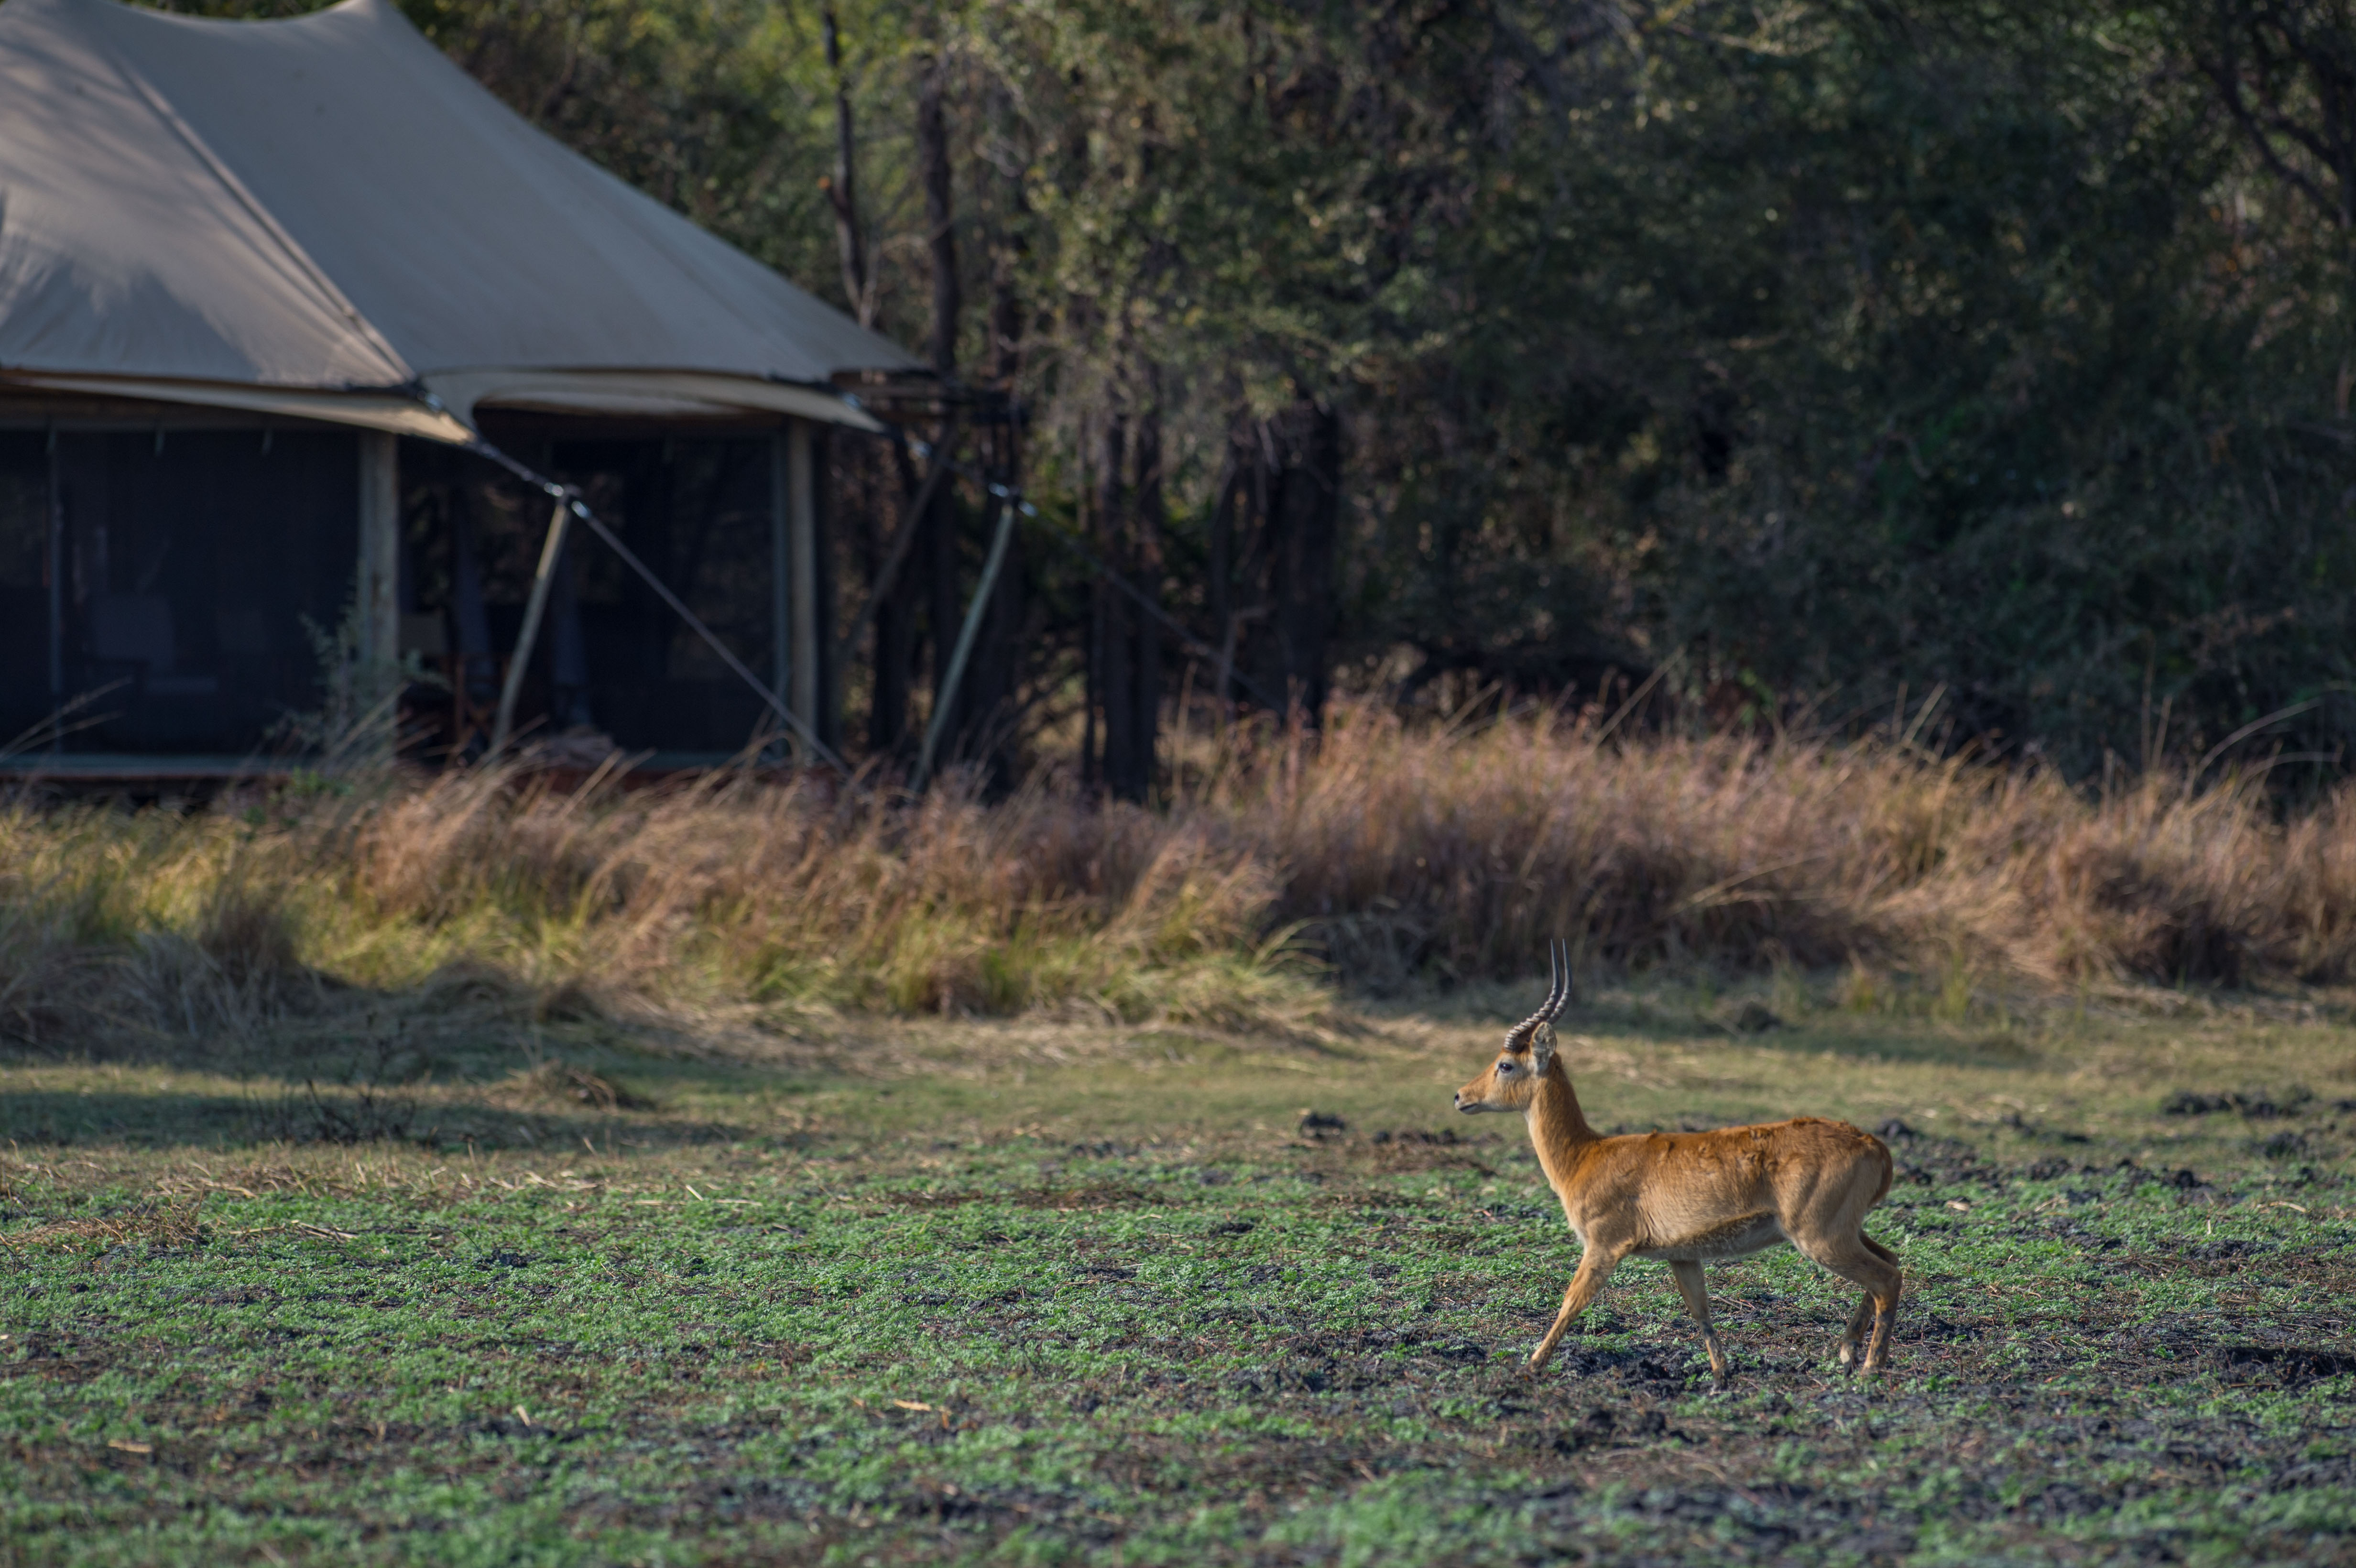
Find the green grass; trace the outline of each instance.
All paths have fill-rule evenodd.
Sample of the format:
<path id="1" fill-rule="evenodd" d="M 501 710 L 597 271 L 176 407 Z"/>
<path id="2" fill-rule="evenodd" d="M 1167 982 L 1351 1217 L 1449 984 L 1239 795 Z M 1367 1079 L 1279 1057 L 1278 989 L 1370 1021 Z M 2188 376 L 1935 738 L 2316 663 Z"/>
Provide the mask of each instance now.
<path id="1" fill-rule="evenodd" d="M 1785 1250 L 1711 1272 L 1736 1382 L 1718 1397 L 1664 1266 L 1626 1266 L 1540 1381 L 1518 1373 L 1577 1257 L 1515 1124 L 1447 1111 L 1522 993 L 1380 1012 L 1321 1045 L 1066 1024 L 862 1023 L 773 1056 L 658 1053 L 618 1025 L 550 1026 L 542 1045 L 578 1072 L 459 1058 L 414 1083 L 355 1085 L 345 1072 L 13 1061 L 0 1074 L 0 1563 L 730 1563 L 2315 1562 L 2356 1561 L 2356 1215 L 2349 1184 L 2356 1035 L 2328 997 L 2222 1006 L 2158 992 L 2008 1019 L 1937 1000 L 1848 1008 L 1788 976 L 1761 997 L 1795 1022 L 1760 1035 L 1723 1031 L 1737 997 L 1656 987 L 1600 997 L 1564 1050 L 1598 1125 L 1670 1126 L 1815 1112 L 1913 1129 L 1893 1138 L 1902 1179 L 1869 1227 L 1907 1265 L 1894 1371 L 1877 1384 L 1847 1379 L 1829 1359 L 1849 1290 Z M 2289 1116 L 2159 1114 L 2175 1089 L 2285 1100 L 2309 1090 Z M 1304 1107 L 1349 1124 L 1320 1139 L 1295 1131 Z"/>

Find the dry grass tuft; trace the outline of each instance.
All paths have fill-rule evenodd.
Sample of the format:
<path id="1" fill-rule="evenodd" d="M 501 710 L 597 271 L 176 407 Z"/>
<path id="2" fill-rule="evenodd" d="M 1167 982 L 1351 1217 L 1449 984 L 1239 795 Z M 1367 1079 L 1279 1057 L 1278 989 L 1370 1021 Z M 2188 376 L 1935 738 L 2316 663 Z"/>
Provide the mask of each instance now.
<path id="1" fill-rule="evenodd" d="M 143 1202 L 119 1214 L 49 1222 L 14 1232 L 0 1230 L 0 1247 L 12 1253 L 37 1247 L 86 1247 L 97 1243 L 108 1247 L 142 1243 L 159 1248 L 183 1248 L 203 1239 L 198 1217 L 204 1200 L 201 1195 L 182 1202 Z"/>
<path id="2" fill-rule="evenodd" d="M 519 1100 L 577 1104 L 603 1111 L 653 1109 L 654 1102 L 585 1069 L 553 1061 L 546 1061 L 514 1075 L 509 1082 L 510 1093 Z"/>
<path id="3" fill-rule="evenodd" d="M 1322 1015 L 1313 958 L 1359 986 L 1521 973 L 1557 933 L 1607 965 L 1905 965 L 2050 985 L 2136 978 L 2233 984 L 2272 975 L 2330 982 L 2356 976 L 2356 794 L 2346 787 L 2285 816 L 2251 780 L 2156 773 L 2094 795 L 2039 769 L 1997 769 L 1888 745 L 1712 739 L 1614 741 L 1579 722 L 1509 720 L 1468 731 L 1410 729 L 1379 710 L 1343 708 L 1322 739 L 1242 732 L 1162 810 L 1092 802 L 1044 783 L 996 805 L 947 788 L 914 804 L 807 781 L 776 787 L 728 774 L 664 790 L 573 795 L 498 769 L 387 783 L 372 795 L 284 796 L 242 815 L 0 808 L 0 1035 L 52 1048 L 127 1038 L 232 1039 L 285 1026 L 345 998 L 393 998 L 422 1032 L 444 1016 L 516 1028 L 644 1018 L 650 1008 L 788 1017 L 798 1009 L 1005 1014 L 1075 1008 L 1219 1029 L 1304 1028 Z"/>

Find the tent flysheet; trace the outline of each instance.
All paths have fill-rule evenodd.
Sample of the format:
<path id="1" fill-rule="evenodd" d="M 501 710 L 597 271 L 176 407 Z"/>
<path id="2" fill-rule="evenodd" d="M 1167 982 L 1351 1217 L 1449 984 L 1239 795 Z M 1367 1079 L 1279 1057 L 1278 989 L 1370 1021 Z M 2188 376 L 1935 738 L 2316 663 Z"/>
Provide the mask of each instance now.
<path id="1" fill-rule="evenodd" d="M 828 384 L 840 371 L 917 369 L 913 357 L 532 127 L 447 59 L 386 0 L 353 0 L 294 19 L 240 23 L 169 16 L 102 0 L 7 0 L 0 5 L 0 378 L 28 386 L 285 412 L 453 442 L 468 439 L 477 406 L 637 414 L 776 413 L 873 427 Z"/>

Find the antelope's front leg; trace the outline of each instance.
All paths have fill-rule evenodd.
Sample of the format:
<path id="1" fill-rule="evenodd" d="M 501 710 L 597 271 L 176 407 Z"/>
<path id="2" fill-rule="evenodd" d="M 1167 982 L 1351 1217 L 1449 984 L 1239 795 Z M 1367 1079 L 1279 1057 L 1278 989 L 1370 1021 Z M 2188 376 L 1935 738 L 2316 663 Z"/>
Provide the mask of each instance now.
<path id="1" fill-rule="evenodd" d="M 1610 1250 L 1590 1243 L 1567 1290 L 1563 1304 L 1550 1328 L 1529 1360 L 1528 1371 L 1533 1376 L 1542 1371 L 1573 1321 L 1592 1301 L 1626 1254 L 1625 1250 Z"/>
<path id="2" fill-rule="evenodd" d="M 1670 1265 L 1674 1278 L 1701 1333 L 1715 1385 L 1723 1392 L 1728 1382 L 1728 1364 L 1712 1321 L 1704 1268 L 1699 1261 L 1672 1261 Z"/>

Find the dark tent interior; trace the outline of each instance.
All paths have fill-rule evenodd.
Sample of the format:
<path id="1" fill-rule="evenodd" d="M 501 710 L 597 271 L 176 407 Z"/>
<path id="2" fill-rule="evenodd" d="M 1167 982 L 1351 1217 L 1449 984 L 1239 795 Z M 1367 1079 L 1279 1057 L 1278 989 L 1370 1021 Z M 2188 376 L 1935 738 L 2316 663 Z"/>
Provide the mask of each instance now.
<path id="1" fill-rule="evenodd" d="M 36 749 L 70 757 L 270 758 L 299 750 L 298 719 L 320 709 L 358 576 L 358 438 L 349 431 L 280 421 L 231 429 L 0 430 L 0 744 L 40 727 L 65 706 L 68 733 Z M 506 419 L 494 438 L 519 460 L 571 485 L 745 664 L 767 678 L 776 666 L 775 439 L 766 429 L 669 430 L 605 421 Z M 410 754 L 430 762 L 482 746 L 550 522 L 549 498 L 475 453 L 407 439 L 400 444 L 402 645 L 416 677 L 404 688 L 402 726 Z M 517 706 L 521 740 L 587 731 L 680 763 L 718 760 L 768 734 L 773 723 L 759 698 L 601 541 L 573 528 Z"/>
<path id="2" fill-rule="evenodd" d="M 321 660 L 317 639 L 331 635 L 351 590 L 357 553 L 356 440 L 348 431 L 264 429 L 0 432 L 0 731 L 15 736 L 41 724 L 62 700 L 84 698 L 63 747 L 73 751 L 246 752 L 265 747 L 284 715 L 316 704 Z"/>
<path id="3" fill-rule="evenodd" d="M 572 488 L 755 672 L 771 672 L 776 659 L 772 443 L 765 433 L 669 434 L 622 426 L 590 435 L 494 421 L 500 447 Z M 519 730 L 528 735 L 584 730 L 605 732 L 626 748 L 712 761 L 771 733 L 776 724 L 760 698 L 599 540 L 573 530 L 519 704 Z M 515 645 L 550 514 L 548 499 L 470 454 L 424 443 L 403 443 L 403 643 L 447 684 L 437 703 L 431 692 L 416 694 L 418 709 L 438 710 L 444 748 L 468 745 L 487 721 L 509 650 Z"/>

